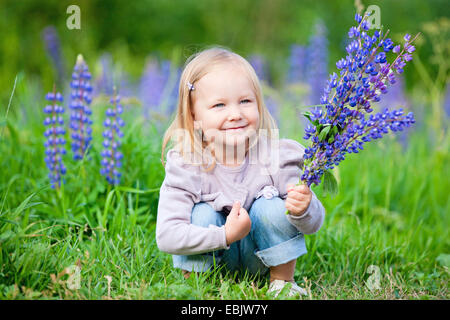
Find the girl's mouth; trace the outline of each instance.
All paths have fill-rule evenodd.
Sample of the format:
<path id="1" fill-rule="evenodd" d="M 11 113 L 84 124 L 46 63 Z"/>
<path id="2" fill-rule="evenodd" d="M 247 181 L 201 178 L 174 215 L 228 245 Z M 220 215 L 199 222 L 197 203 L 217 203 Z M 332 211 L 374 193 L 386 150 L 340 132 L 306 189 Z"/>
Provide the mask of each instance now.
<path id="1" fill-rule="evenodd" d="M 224 129 L 224 131 L 233 132 L 239 132 L 244 130 L 247 126 L 248 125 L 234 128 Z"/>

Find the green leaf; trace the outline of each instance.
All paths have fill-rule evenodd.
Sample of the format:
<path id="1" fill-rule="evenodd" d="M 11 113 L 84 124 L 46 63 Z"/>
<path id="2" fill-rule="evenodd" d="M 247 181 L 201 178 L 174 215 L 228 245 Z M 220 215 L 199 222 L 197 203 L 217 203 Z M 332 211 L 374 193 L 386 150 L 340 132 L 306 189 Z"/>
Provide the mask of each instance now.
<path id="1" fill-rule="evenodd" d="M 16 216 L 20 214 L 25 210 L 30 207 L 34 205 L 34 204 L 29 206 L 28 205 L 28 204 L 32 198 L 36 195 L 36 191 L 35 193 L 33 193 L 24 200 L 16 209 L 14 213 Z M 43 202 L 38 202 L 36 204 L 40 204 Z"/>
<path id="2" fill-rule="evenodd" d="M 309 119 L 311 123 L 311 119 L 312 113 L 308 111 L 306 112 L 303 113 L 303 114 L 307 119 L 308 117 L 308 121 Z"/>
<path id="3" fill-rule="evenodd" d="M 12 142 L 13 140 L 13 145 L 19 145 L 19 136 L 18 132 L 12 123 L 8 120 L 6 121 L 6 125 L 9 131 Z"/>
<path id="4" fill-rule="evenodd" d="M 332 130 L 331 131 L 332 136 L 334 137 L 338 132 L 338 127 L 337 126 L 333 126 Z"/>
<path id="5" fill-rule="evenodd" d="M 332 198 L 338 193 L 338 188 L 337 181 L 333 174 L 333 173 L 328 170 L 326 170 L 324 171 L 323 180 L 323 188 L 324 192 L 330 194 Z"/>
<path id="6" fill-rule="evenodd" d="M 335 137 L 338 132 L 338 128 L 337 126 L 333 126 L 331 130 L 330 131 L 328 141 L 329 144 L 333 143 L 335 141 Z"/>
<path id="7" fill-rule="evenodd" d="M 321 130 L 319 135 L 318 136 L 319 140 L 322 141 L 324 140 L 329 131 L 330 131 L 331 127 L 330 125 L 325 125 L 325 127 Z"/>
<path id="8" fill-rule="evenodd" d="M 334 136 L 331 136 L 328 140 L 329 145 L 330 144 L 333 143 L 335 139 L 334 140 Z"/>
<path id="9" fill-rule="evenodd" d="M 156 188 L 144 190 L 136 189 L 137 188 L 126 187 L 118 186 L 117 189 L 121 191 L 123 191 L 129 193 L 145 194 L 154 192 L 158 192 L 160 189 L 161 188 Z"/>
<path id="10" fill-rule="evenodd" d="M 442 266 L 444 266 L 448 268 L 450 267 L 450 254 L 446 254 L 442 253 L 436 259 L 437 262 Z"/>

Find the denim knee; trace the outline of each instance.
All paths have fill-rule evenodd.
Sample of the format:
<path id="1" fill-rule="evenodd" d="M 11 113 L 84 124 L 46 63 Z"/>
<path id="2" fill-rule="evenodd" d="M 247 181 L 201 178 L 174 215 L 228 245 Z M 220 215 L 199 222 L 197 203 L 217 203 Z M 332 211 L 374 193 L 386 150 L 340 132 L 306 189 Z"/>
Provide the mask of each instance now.
<path id="1" fill-rule="evenodd" d="M 281 227 L 287 232 L 291 231 L 293 236 L 297 233 L 295 227 L 288 221 L 285 213 L 286 209 L 284 202 L 284 200 L 279 197 L 275 197 L 268 199 L 261 197 L 254 201 L 250 210 L 249 215 L 252 221 L 252 225 L 256 227 L 260 227 L 274 229 L 278 229 Z"/>
<path id="2" fill-rule="evenodd" d="M 286 263 L 295 259 L 307 252 L 303 234 L 300 232 L 289 222 L 285 213 L 286 209 L 284 204 L 284 200 L 278 197 L 274 197 L 270 199 L 266 199 L 262 197 L 255 200 L 250 210 L 249 214 L 252 221 L 251 235 L 257 247 L 255 254 L 261 261 L 267 267 L 275 266 Z"/>
<path id="3" fill-rule="evenodd" d="M 252 223 L 251 233 L 260 246 L 265 243 L 264 247 L 278 244 L 298 235 L 299 231 L 289 222 L 285 213 L 286 210 L 283 199 L 279 197 L 275 197 L 268 199 L 261 197 L 254 201 L 249 213 Z M 257 239 L 259 238 L 263 238 L 259 241 Z"/>
<path id="4" fill-rule="evenodd" d="M 220 226 L 225 223 L 225 219 L 223 215 L 219 212 L 215 211 L 210 205 L 204 202 L 200 202 L 195 204 L 192 210 L 191 217 L 191 223 L 195 225 L 203 227 L 207 227 L 211 224 L 213 225 Z"/>
<path id="5" fill-rule="evenodd" d="M 214 265 L 215 261 L 220 262 L 223 250 L 218 250 L 216 251 L 206 252 L 202 254 L 186 255 L 172 255 L 174 267 L 190 271 L 202 272 L 210 269 L 212 265 Z M 198 226 L 204 227 L 208 227 L 210 224 L 220 226 L 225 223 L 225 217 L 220 212 L 216 212 L 211 206 L 204 202 L 195 203 L 191 213 L 191 223 Z"/>

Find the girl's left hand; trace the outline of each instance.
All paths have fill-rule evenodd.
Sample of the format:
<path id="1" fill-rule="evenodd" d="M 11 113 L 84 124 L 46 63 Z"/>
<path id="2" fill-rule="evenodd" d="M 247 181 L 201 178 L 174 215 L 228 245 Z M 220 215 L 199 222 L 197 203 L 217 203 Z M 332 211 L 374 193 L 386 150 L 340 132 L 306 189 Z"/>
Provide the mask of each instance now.
<path id="1" fill-rule="evenodd" d="M 285 206 L 288 211 L 293 215 L 298 216 L 303 215 L 308 208 L 312 198 L 312 194 L 310 188 L 305 185 L 300 185 L 296 186 L 295 184 L 287 184 L 287 197 L 285 201 Z"/>

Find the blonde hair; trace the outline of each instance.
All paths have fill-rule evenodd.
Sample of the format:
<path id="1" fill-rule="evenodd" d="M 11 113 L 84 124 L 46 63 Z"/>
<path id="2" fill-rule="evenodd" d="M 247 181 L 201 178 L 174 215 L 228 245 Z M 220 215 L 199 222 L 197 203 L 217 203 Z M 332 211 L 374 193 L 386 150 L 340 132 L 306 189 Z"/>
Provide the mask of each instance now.
<path id="1" fill-rule="evenodd" d="M 164 156 L 166 145 L 172 140 L 178 139 L 177 132 L 188 132 L 189 136 L 184 135 L 184 139 L 188 139 L 187 143 L 178 143 L 176 146 L 183 157 L 187 159 L 185 147 L 189 146 L 194 155 L 200 156 L 207 146 L 207 141 L 196 139 L 194 131 L 193 105 L 191 100 L 190 91 L 187 84 L 189 82 L 195 86 L 195 82 L 199 80 L 211 70 L 216 65 L 220 63 L 228 63 L 232 62 L 239 63 L 247 73 L 253 85 L 260 117 L 255 141 L 255 145 L 261 133 L 261 129 L 268 133 L 269 138 L 274 136 L 273 130 L 278 129 L 275 120 L 273 119 L 264 103 L 261 85 L 255 71 L 248 61 L 239 55 L 226 48 L 217 46 L 213 46 L 190 56 L 185 63 L 183 71 L 181 75 L 178 93 L 177 109 L 175 118 L 166 131 L 163 138 L 161 157 L 161 162 L 165 168 Z M 209 169 L 202 161 L 202 167 L 208 172 L 214 169 L 216 162 L 214 157 L 212 157 L 212 164 Z"/>

